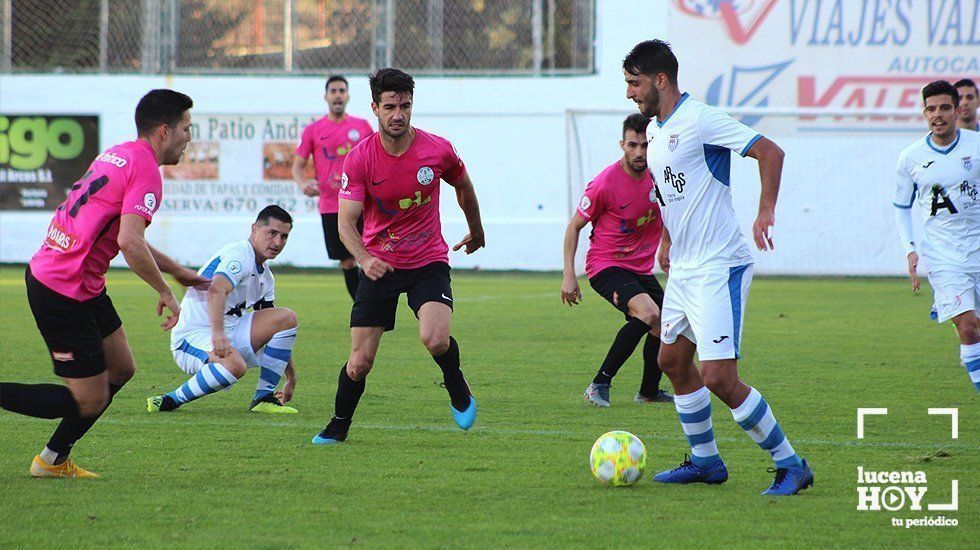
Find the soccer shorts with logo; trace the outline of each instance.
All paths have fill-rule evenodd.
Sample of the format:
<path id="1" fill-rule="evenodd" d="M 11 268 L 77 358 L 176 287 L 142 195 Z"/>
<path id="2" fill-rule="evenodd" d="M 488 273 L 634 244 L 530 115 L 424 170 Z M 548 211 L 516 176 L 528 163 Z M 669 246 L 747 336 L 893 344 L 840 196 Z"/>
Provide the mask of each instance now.
<path id="1" fill-rule="evenodd" d="M 928 279 L 934 291 L 935 304 L 938 316 L 937 321 L 941 323 L 968 311 L 977 311 L 980 306 L 980 272 L 974 273 L 941 270 L 928 273 Z"/>
<path id="2" fill-rule="evenodd" d="M 202 367 L 208 363 L 208 352 L 213 351 L 212 334 L 210 327 L 185 331 L 172 337 L 172 352 L 176 363 L 187 375 L 195 375 Z M 257 367 L 259 363 L 256 353 L 252 349 L 250 333 L 254 312 L 246 312 L 231 330 L 225 330 L 233 348 L 243 357 L 247 367 Z"/>
<path id="3" fill-rule="evenodd" d="M 617 309 L 624 313 L 627 320 L 630 318 L 628 304 L 631 299 L 640 294 L 648 294 L 660 308 L 663 303 L 664 291 L 654 275 L 637 273 L 621 267 L 612 266 L 602 270 L 589 279 L 590 285 L 598 293 Z"/>
<path id="4" fill-rule="evenodd" d="M 696 270 L 671 269 L 666 287 L 661 316 L 661 340 L 666 344 L 675 343 L 678 336 L 683 336 L 696 344 L 698 357 L 700 361 L 711 360 L 734 359 L 740 358 L 740 344 L 744 315 L 754 266 L 749 264 L 737 267 Z"/>
<path id="5" fill-rule="evenodd" d="M 25 273 L 28 302 L 38 328 L 51 355 L 55 374 L 65 378 L 86 378 L 100 374 L 106 370 L 103 340 L 118 330 L 122 323 L 110 299 L 104 290 L 99 296 L 85 301 L 78 301 L 62 295 L 48 288 L 35 278 L 28 267 Z"/>
<path id="6" fill-rule="evenodd" d="M 418 318 L 418 310 L 427 302 L 439 302 L 453 308 L 453 299 L 451 287 L 450 266 L 444 262 L 434 262 L 415 269 L 396 269 L 375 281 L 368 278 L 362 270 L 351 313 L 350 327 L 383 327 L 387 331 L 394 329 L 399 296 L 403 293 L 407 294 L 409 306 Z"/>

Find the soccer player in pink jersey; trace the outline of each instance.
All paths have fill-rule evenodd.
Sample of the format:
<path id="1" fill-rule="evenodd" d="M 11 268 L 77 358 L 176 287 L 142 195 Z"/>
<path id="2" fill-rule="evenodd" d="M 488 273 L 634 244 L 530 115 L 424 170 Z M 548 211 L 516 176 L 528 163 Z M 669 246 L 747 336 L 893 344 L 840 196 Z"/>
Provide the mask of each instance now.
<path id="1" fill-rule="evenodd" d="M 623 155 L 618 161 L 604 169 L 588 185 L 577 210 L 573 215 L 565 231 L 563 281 L 561 289 L 562 301 L 570 306 L 578 304 L 582 297 L 576 276 L 574 261 L 580 232 L 590 221 L 593 226 L 586 261 L 586 272 L 593 289 L 624 314 L 627 322 L 620 330 L 592 382 L 585 391 L 586 400 L 599 407 L 610 407 L 609 392 L 612 379 L 632 354 L 644 335 L 646 339 L 643 350 L 644 370 L 640 388 L 634 400 L 639 403 L 672 402 L 672 396 L 659 389 L 662 373 L 656 360 L 660 348 L 659 331 L 659 317 L 664 291 L 652 273 L 655 255 L 663 229 L 660 211 L 646 159 L 647 142 L 645 136 L 648 119 L 637 112 L 624 120 L 621 147 Z"/>
<path id="2" fill-rule="evenodd" d="M 357 288 L 359 278 L 355 259 L 342 242 L 338 230 L 338 195 L 345 156 L 355 145 L 372 134 L 373 130 L 366 120 L 346 114 L 346 107 L 350 99 L 347 80 L 343 76 L 333 75 L 328 78 L 324 98 L 329 107 L 329 114 L 305 127 L 299 145 L 296 149 L 292 168 L 292 176 L 304 194 L 311 197 L 319 196 L 319 209 L 328 258 L 339 261 L 348 291 L 353 299 Z M 304 173 L 311 154 L 317 179 L 305 178 Z"/>
<path id="3" fill-rule="evenodd" d="M 151 91 L 140 100 L 135 115 L 138 139 L 112 147 L 98 155 L 88 170 L 71 188 L 66 200 L 56 210 L 41 247 L 31 260 L 25 274 L 28 300 L 37 325 L 52 357 L 55 372 L 67 385 L 0 383 L 0 407 L 29 416 L 62 420 L 43 451 L 34 458 L 29 472 L 36 477 L 91 478 L 99 476 L 75 465 L 68 457 L 74 444 L 92 427 L 116 394 L 135 372 L 134 358 L 120 320 L 105 289 L 105 276 L 111 259 L 121 251 L 132 270 L 158 292 L 157 314 L 170 311 L 161 327 L 169 331 L 176 323 L 181 309 L 161 271 L 172 275 L 183 285 L 194 286 L 208 281 L 154 249 L 145 240 L 144 232 L 162 201 L 162 180 L 158 166 L 177 164 L 190 138 L 190 97 L 172 90 L 160 89 Z"/>
<path id="4" fill-rule="evenodd" d="M 468 430 L 476 420 L 476 403 L 460 368 L 459 346 L 450 333 L 453 305 L 447 244 L 443 238 L 439 210 L 441 180 L 453 187 L 470 231 L 453 249 L 472 253 L 486 244 L 476 195 L 467 170 L 448 140 L 411 126 L 414 81 L 410 75 L 393 68 L 383 68 L 370 77 L 373 113 L 378 117 L 379 132 L 358 144 L 345 160 L 339 199 L 339 229 L 341 238 L 362 268 L 351 316 L 352 351 L 339 376 L 334 415 L 323 431 L 313 437 L 313 444 L 334 444 L 346 439 L 356 407 L 365 387 L 365 378 L 371 370 L 383 332 L 394 329 L 399 295 L 404 293 L 419 322 L 420 339 L 441 369 L 451 403 L 451 412 L 458 427 Z M 358 232 L 356 224 L 363 211 L 363 233 Z"/>

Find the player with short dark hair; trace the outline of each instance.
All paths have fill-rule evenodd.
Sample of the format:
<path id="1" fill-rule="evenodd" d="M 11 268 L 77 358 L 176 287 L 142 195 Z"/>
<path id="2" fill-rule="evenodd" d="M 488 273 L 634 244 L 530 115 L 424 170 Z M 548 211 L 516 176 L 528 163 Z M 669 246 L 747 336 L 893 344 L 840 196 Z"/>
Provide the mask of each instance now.
<path id="1" fill-rule="evenodd" d="M 658 362 L 675 389 L 675 405 L 692 454 L 677 468 L 656 474 L 654 480 L 666 483 L 724 483 L 728 477 L 727 468 L 719 455 L 712 426 L 710 393 L 714 393 L 730 408 L 735 420 L 758 445 L 772 456 L 776 469 L 775 479 L 765 495 L 793 495 L 813 484 L 813 473 L 808 463 L 797 455 L 762 395 L 740 379 L 737 365 L 746 303 L 753 270 L 753 257 L 735 216 L 730 187 L 730 152 L 758 159 L 762 185 L 758 215 L 752 230 L 759 250 L 773 248 L 769 233 L 772 228 L 784 154 L 777 145 L 718 109 L 699 103 L 680 91 L 676 79 L 678 62 L 666 41 L 652 40 L 638 44 L 622 62 L 628 96 L 645 116 L 654 118 L 647 128 L 647 157 L 663 216 L 664 230 L 656 258 L 668 276 L 661 315 L 661 348 Z M 700 372 L 692 362 L 696 352 L 701 364 Z"/>
<path id="2" fill-rule="evenodd" d="M 448 140 L 410 125 L 415 83 L 411 76 L 397 69 L 383 68 L 371 76 L 372 110 L 378 118 L 379 132 L 359 144 L 345 159 L 339 202 L 339 226 L 341 238 L 362 268 L 351 316 L 351 354 L 339 374 L 334 414 L 324 430 L 313 438 L 313 444 L 332 444 L 346 440 L 356 406 L 365 389 L 365 378 L 372 369 L 383 332 L 394 329 L 399 296 L 407 293 L 408 303 L 418 317 L 420 339 L 442 371 L 455 422 L 461 429 L 469 429 L 476 420 L 477 406 L 461 370 L 459 346 L 450 333 L 453 304 L 447 243 L 443 240 L 439 210 L 441 181 L 453 187 L 470 231 L 452 250 L 465 247 L 467 255 L 484 246 L 485 240 L 476 194 L 466 168 Z M 355 226 L 363 211 L 363 235 Z"/>
<path id="3" fill-rule="evenodd" d="M 976 83 L 972 79 L 964 78 L 953 84 L 959 96 L 957 127 L 968 130 L 976 131 L 980 131 L 980 122 L 978 122 L 978 108 L 980 108 L 980 96 L 978 96 L 978 89 Z"/>
<path id="4" fill-rule="evenodd" d="M 0 383 L 0 407 L 28 416 L 62 419 L 44 450 L 33 460 L 29 471 L 34 477 L 91 478 L 99 476 L 74 464 L 69 455 L 74 444 L 93 426 L 117 393 L 135 374 L 135 362 L 121 322 L 107 293 L 104 279 L 111 259 L 121 251 L 132 270 L 158 293 L 157 314 L 170 311 L 161 327 L 168 331 L 177 323 L 181 309 L 161 272 L 172 274 L 181 284 L 191 286 L 208 282 L 147 244 L 144 233 L 162 201 L 162 180 L 158 166 L 177 164 L 190 138 L 192 99 L 173 90 L 157 89 L 142 97 L 135 112 L 138 139 L 111 147 L 96 157 L 86 173 L 73 185 L 65 201 L 56 210 L 40 249 L 32 258 L 25 274 L 29 305 L 52 359 L 55 373 L 62 378 L 66 385 Z"/>
<path id="5" fill-rule="evenodd" d="M 893 200 L 900 238 L 906 254 L 913 292 L 919 289 L 917 270 L 920 252 L 927 265 L 929 281 L 933 289 L 936 319 L 940 323 L 953 320 L 960 342 L 960 357 L 976 390 L 980 391 L 980 268 L 980 133 L 957 128 L 959 91 L 964 88 L 940 79 L 923 87 L 923 114 L 930 131 L 926 136 L 917 140 L 899 154 L 897 172 L 898 180 Z M 919 245 L 914 241 L 911 208 L 917 201 L 924 215 L 923 234 Z"/>
<path id="6" fill-rule="evenodd" d="M 649 119 L 637 113 L 628 116 L 624 121 L 620 146 L 624 154 L 618 161 L 604 169 L 589 183 L 581 200 L 566 229 L 564 240 L 564 270 L 561 291 L 563 302 L 571 306 L 579 303 L 582 297 L 576 276 L 574 261 L 580 232 L 590 221 L 593 227 L 586 262 L 586 271 L 592 288 L 624 314 L 627 322 L 619 331 L 592 382 L 585 391 L 585 399 L 599 407 L 610 407 L 609 391 L 612 379 L 633 353 L 641 338 L 647 335 L 643 350 L 644 368 L 642 382 L 634 402 L 672 402 L 671 395 L 659 389 L 662 372 L 657 363 L 659 348 L 659 319 L 664 291 L 652 273 L 656 251 L 663 228 L 660 211 L 646 162 L 646 129 Z"/>
<path id="7" fill-rule="evenodd" d="M 346 107 L 350 98 L 348 81 L 341 75 L 331 75 L 326 82 L 324 99 L 329 108 L 328 114 L 304 128 L 300 142 L 295 152 L 292 168 L 293 179 L 307 197 L 319 196 L 319 209 L 324 240 L 329 258 L 339 261 L 347 289 L 352 299 L 357 288 L 358 274 L 356 262 L 351 254 L 341 241 L 338 230 L 338 195 L 344 159 L 349 151 L 358 143 L 374 132 L 366 120 L 346 114 Z M 316 179 L 308 179 L 304 174 L 308 160 L 312 155 Z"/>
<path id="8" fill-rule="evenodd" d="M 276 205 L 269 205 L 260 212 L 252 225 L 249 238 L 221 247 L 197 273 L 212 281 L 208 288 L 190 288 L 181 302 L 183 315 L 171 334 L 171 350 L 177 365 L 192 378 L 169 393 L 148 398 L 147 407 L 149 412 L 168 412 L 198 398 L 229 388 L 245 375 L 247 368 L 260 367 L 260 373 L 257 388 L 249 408 L 252 412 L 273 413 L 297 413 L 296 409 L 284 405 L 294 394 L 296 380 L 292 357 L 298 326 L 297 316 L 291 309 L 275 306 L 274 278 L 267 262 L 277 257 L 285 246 L 294 222 L 288 212 Z M 280 391 L 275 391 L 284 374 L 287 380 Z"/>

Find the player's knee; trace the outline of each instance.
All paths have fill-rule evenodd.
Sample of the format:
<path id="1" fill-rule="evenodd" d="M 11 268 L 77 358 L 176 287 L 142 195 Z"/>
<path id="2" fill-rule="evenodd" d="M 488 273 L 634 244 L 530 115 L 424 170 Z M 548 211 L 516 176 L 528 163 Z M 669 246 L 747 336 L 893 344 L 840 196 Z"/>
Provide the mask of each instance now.
<path id="1" fill-rule="evenodd" d="M 429 333 L 420 335 L 421 341 L 430 354 L 434 356 L 439 356 L 444 354 L 448 350 L 450 343 L 449 334 Z"/>
<path id="2" fill-rule="evenodd" d="M 721 369 L 702 369 L 701 375 L 705 385 L 711 392 L 723 400 L 725 400 L 728 396 L 734 392 L 738 384 L 738 377 L 728 375 Z"/>
<path id="3" fill-rule="evenodd" d="M 282 308 L 280 323 L 280 330 L 286 330 L 298 327 L 298 317 L 294 311 L 288 308 Z"/>
<path id="4" fill-rule="evenodd" d="M 104 391 L 82 396 L 76 396 L 75 398 L 78 409 L 79 415 L 85 418 L 91 418 L 99 416 L 107 406 L 109 397 L 108 392 L 108 387 Z"/>
<path id="5" fill-rule="evenodd" d="M 243 358 L 237 355 L 233 355 L 226 358 L 222 358 L 220 364 L 233 375 L 238 379 L 240 379 L 246 374 L 247 366 Z"/>
<path id="6" fill-rule="evenodd" d="M 355 381 L 360 381 L 366 377 L 373 367 L 374 357 L 370 357 L 365 354 L 354 352 L 348 361 L 347 366 L 347 373 L 350 378 Z"/>
<path id="7" fill-rule="evenodd" d="M 131 380 L 135 374 L 135 367 L 132 365 L 127 365 L 123 367 L 115 369 L 110 373 L 110 383 L 119 386 L 123 386 Z"/>
<path id="8" fill-rule="evenodd" d="M 642 308 L 633 316 L 652 328 L 658 327 L 660 323 L 660 317 L 659 312 L 652 308 Z"/>

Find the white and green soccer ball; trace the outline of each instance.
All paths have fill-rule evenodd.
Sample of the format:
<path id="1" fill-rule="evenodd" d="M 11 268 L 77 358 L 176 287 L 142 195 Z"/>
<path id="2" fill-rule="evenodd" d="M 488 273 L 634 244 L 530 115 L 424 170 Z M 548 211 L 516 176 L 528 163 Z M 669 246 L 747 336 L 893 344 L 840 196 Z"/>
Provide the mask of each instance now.
<path id="1" fill-rule="evenodd" d="M 646 450 L 639 438 L 626 431 L 611 431 L 600 436 L 593 445 L 590 455 L 590 461 L 591 471 L 601 483 L 618 487 L 633 485 L 641 479 L 644 473 L 646 465 Z"/>

